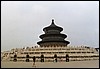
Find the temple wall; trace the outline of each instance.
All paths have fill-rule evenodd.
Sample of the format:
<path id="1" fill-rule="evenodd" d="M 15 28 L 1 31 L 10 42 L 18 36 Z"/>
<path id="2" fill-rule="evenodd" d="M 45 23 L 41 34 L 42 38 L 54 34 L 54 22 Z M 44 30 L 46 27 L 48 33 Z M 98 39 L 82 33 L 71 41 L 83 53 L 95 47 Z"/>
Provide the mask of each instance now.
<path id="1" fill-rule="evenodd" d="M 36 61 L 40 61 L 41 59 L 40 58 L 43 53 L 44 57 L 47 57 L 43 59 L 46 61 L 53 61 L 54 60 L 54 56 L 56 53 L 58 58 L 56 59 L 59 61 L 65 61 L 66 59 L 66 54 L 70 55 L 69 56 L 69 60 L 72 61 L 87 60 L 99 60 L 99 53 L 93 48 L 78 47 L 66 46 L 59 47 L 61 46 L 57 47 L 52 47 L 48 46 L 50 47 L 41 47 L 29 48 L 29 47 L 25 49 L 13 49 L 9 52 L 2 53 L 2 57 L 5 56 L 6 61 L 9 57 L 9 61 L 13 61 L 15 52 L 17 56 L 17 60 L 20 61 L 25 61 L 26 59 L 26 57 L 27 53 L 30 57 L 29 60 L 32 61 L 33 60 L 32 57 L 34 56 L 38 57 L 36 59 Z"/>

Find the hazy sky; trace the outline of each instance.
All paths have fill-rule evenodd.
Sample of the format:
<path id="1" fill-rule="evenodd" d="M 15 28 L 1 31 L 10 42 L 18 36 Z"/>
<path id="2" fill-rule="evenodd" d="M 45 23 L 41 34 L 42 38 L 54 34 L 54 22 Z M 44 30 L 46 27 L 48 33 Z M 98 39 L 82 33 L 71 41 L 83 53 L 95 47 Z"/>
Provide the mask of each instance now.
<path id="1" fill-rule="evenodd" d="M 2 1 L 1 4 L 1 51 L 10 50 L 13 48 L 21 48 L 29 46 L 30 47 L 37 45 L 37 42 L 41 40 L 39 37 L 39 35 L 43 34 L 43 28 L 50 25 L 51 23 L 52 18 L 56 19 L 55 20 L 55 24 L 58 26 L 63 27 L 64 31 L 63 29 L 62 33 L 67 34 L 68 38 L 65 39 L 69 41 L 72 43 L 68 45 L 72 45 L 75 46 L 82 45 L 86 45 L 92 47 L 99 47 L 99 1 L 79 1 L 7 1 Z"/>

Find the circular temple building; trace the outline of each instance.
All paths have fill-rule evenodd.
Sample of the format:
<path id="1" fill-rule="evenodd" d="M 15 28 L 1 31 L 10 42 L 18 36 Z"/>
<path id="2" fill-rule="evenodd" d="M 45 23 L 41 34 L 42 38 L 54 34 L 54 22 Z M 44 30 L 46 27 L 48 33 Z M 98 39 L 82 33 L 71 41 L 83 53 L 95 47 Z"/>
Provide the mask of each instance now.
<path id="1" fill-rule="evenodd" d="M 50 26 L 43 28 L 43 32 L 44 30 L 45 34 L 40 35 L 40 38 L 43 40 L 36 43 L 38 44 L 42 47 L 45 46 L 66 46 L 71 42 L 64 40 L 67 36 L 67 35 L 61 33 L 62 30 L 63 32 L 63 28 L 58 26 L 54 24 L 54 20 L 52 18 L 52 22 Z"/>

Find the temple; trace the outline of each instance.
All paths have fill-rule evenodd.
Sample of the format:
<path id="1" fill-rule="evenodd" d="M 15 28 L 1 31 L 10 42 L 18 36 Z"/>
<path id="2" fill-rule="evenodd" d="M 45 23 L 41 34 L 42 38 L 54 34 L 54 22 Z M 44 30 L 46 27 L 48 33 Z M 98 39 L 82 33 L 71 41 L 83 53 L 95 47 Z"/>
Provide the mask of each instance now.
<path id="1" fill-rule="evenodd" d="M 50 26 L 44 28 L 43 31 L 46 33 L 41 35 L 40 34 L 40 38 L 43 40 L 36 43 L 39 44 L 41 47 L 46 46 L 66 46 L 71 42 L 63 40 L 68 36 L 64 34 L 61 34 L 61 31 L 63 31 L 63 28 L 60 27 L 55 25 L 54 22 L 53 18 L 52 21 L 52 22 Z"/>

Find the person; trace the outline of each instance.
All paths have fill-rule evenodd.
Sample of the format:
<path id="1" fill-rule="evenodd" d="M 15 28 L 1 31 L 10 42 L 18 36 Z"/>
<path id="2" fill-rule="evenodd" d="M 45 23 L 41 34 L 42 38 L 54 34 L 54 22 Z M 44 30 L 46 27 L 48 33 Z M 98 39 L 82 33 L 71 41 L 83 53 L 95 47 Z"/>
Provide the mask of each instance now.
<path id="1" fill-rule="evenodd" d="M 35 63 L 33 63 L 33 67 L 36 67 Z"/>
<path id="2" fill-rule="evenodd" d="M 57 58 L 55 58 L 55 62 L 57 62 Z"/>
<path id="3" fill-rule="evenodd" d="M 33 60 L 33 67 L 36 67 L 35 63 L 36 57 L 34 55 Z"/>

